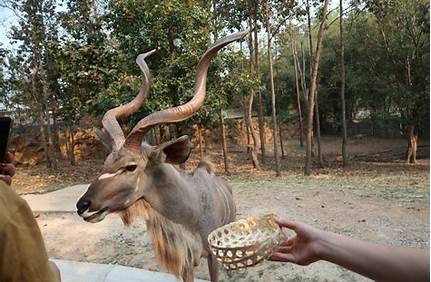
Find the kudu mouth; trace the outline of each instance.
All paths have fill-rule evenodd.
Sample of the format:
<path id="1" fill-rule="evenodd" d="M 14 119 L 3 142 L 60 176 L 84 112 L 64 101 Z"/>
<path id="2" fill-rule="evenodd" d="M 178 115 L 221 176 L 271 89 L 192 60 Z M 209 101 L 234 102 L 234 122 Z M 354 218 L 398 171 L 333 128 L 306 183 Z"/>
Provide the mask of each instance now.
<path id="1" fill-rule="evenodd" d="M 89 212 L 87 208 L 85 211 L 82 211 L 78 210 L 78 214 L 86 221 L 92 223 L 96 223 L 102 221 L 106 216 L 106 215 L 110 213 L 108 209 L 109 208 L 104 208 L 97 211 L 95 211 Z"/>

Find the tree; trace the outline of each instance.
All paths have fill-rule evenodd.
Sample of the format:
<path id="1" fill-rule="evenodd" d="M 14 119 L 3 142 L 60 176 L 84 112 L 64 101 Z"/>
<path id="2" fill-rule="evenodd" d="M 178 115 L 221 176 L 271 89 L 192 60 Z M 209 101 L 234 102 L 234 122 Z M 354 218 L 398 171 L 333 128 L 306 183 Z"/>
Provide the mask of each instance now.
<path id="1" fill-rule="evenodd" d="M 222 144 L 223 153 L 224 165 L 224 170 L 226 175 L 230 175 L 230 169 L 228 152 L 226 138 L 225 128 L 225 124 L 224 120 L 223 111 L 221 107 L 220 108 L 220 122 L 221 126 Z"/>
<path id="2" fill-rule="evenodd" d="M 253 28 L 253 35 L 250 40 L 253 46 L 249 46 L 251 52 L 249 53 L 254 55 L 253 70 L 257 80 L 261 81 L 260 72 L 259 31 L 260 30 L 259 23 L 262 20 L 260 16 L 260 11 L 262 8 L 261 2 L 257 0 L 249 0 L 245 1 L 241 0 L 227 0 L 222 1 L 214 1 L 215 5 L 215 12 L 221 19 L 221 24 L 229 29 L 241 29 L 245 22 L 251 28 Z M 257 110 L 258 114 L 259 136 L 261 155 L 261 162 L 265 164 L 265 157 L 266 153 L 265 144 L 264 110 L 263 105 L 262 91 L 261 82 L 257 88 L 253 90 L 253 94 L 257 94 Z M 252 106 L 254 99 L 254 95 L 249 97 L 249 102 L 252 97 Z M 257 155 L 257 151 L 255 147 L 257 143 L 254 143 L 253 148 Z M 250 127 L 246 124 L 246 130 L 250 132 Z M 258 163 L 255 159 L 254 163 Z M 248 110 L 244 112 L 247 114 Z"/>
<path id="3" fill-rule="evenodd" d="M 254 1 L 252 17 L 253 18 L 254 32 L 254 45 L 255 71 L 257 75 L 260 75 L 260 67 L 259 52 L 258 25 L 258 21 L 259 1 L 255 0 Z M 265 163 L 265 134 L 263 104 L 262 91 L 258 91 L 258 115 L 259 133 L 261 149 L 261 159 L 262 163 Z"/>
<path id="4" fill-rule="evenodd" d="M 313 57 L 312 74 L 310 84 L 310 94 L 308 100 L 307 130 L 306 138 L 307 144 L 306 156 L 304 169 L 305 175 L 311 175 L 311 162 L 312 138 L 314 110 L 315 97 L 317 89 L 317 81 L 318 71 L 320 60 L 320 55 L 324 33 L 324 27 L 328 10 L 329 0 L 325 0 L 323 6 L 317 38 L 317 43 L 316 50 Z"/>
<path id="5" fill-rule="evenodd" d="M 428 66 L 429 58 L 429 12 L 429 2 L 422 0 L 409 1 L 405 0 L 387 1 L 389 0 L 371 0 L 365 2 L 367 8 L 374 16 L 377 23 L 377 28 L 380 35 L 380 42 L 385 51 L 386 58 L 389 65 L 389 83 L 393 90 L 392 99 L 398 110 L 401 116 L 401 121 L 404 127 L 410 128 L 404 131 L 410 134 L 405 134 L 408 146 L 406 158 L 408 162 L 416 162 L 415 158 L 409 158 L 410 155 L 416 156 L 416 141 L 418 133 L 415 128 L 426 120 L 430 120 L 424 116 L 429 116 L 429 107 L 423 106 L 424 100 L 429 99 L 429 70 Z"/>
<path id="6" fill-rule="evenodd" d="M 277 125 L 275 93 L 274 77 L 273 73 L 272 54 L 272 50 L 271 38 L 272 36 L 270 23 L 269 19 L 270 15 L 269 4 L 269 0 L 266 0 L 264 9 L 265 20 L 267 35 L 267 49 L 268 55 L 267 53 L 268 58 L 269 74 L 271 94 L 272 122 L 272 130 L 274 149 L 275 166 L 276 176 L 281 176 L 280 165 L 279 155 L 277 141 L 278 136 L 277 131 Z"/>
<path id="7" fill-rule="evenodd" d="M 313 65 L 312 67 L 313 59 L 313 51 L 312 30 L 311 16 L 310 5 L 310 0 L 306 0 L 307 25 L 307 41 L 308 45 L 309 61 L 309 81 L 307 90 L 306 102 L 307 100 L 307 109 L 309 105 L 308 100 L 310 96 L 311 79 L 312 75 L 312 71 Z M 314 156 L 314 130 L 312 133 L 312 137 L 311 146 L 312 146 L 311 151 L 312 156 Z M 305 65 L 303 69 L 304 77 L 304 84 L 305 82 Z M 318 119 L 318 117 L 315 118 Z"/>
<path id="8" fill-rule="evenodd" d="M 49 27 L 52 27 L 56 18 L 54 14 L 54 2 L 46 0 L 18 0 L 7 2 L 7 6 L 11 8 L 19 18 L 17 25 L 12 27 L 12 37 L 13 41 L 22 43 L 18 47 L 16 59 L 11 59 L 16 70 L 20 71 L 20 76 L 24 76 L 28 83 L 25 87 L 28 92 L 24 92 L 24 87 L 17 89 L 22 97 L 20 101 L 24 103 L 26 107 L 33 107 L 37 112 L 33 115 L 38 121 L 48 168 L 56 169 L 56 157 L 52 147 L 53 143 L 52 126 L 51 121 L 53 117 L 52 114 L 55 108 L 55 91 L 50 79 L 52 77 L 51 54 L 48 47 L 55 41 L 56 33 Z M 22 84 L 15 84 L 15 86 L 25 86 Z"/>
<path id="9" fill-rule="evenodd" d="M 254 96 L 256 90 L 261 94 L 259 87 L 256 89 L 250 89 L 248 102 L 245 106 L 246 122 L 251 134 L 253 142 L 253 146 L 250 149 L 250 154 L 251 158 L 254 168 L 259 169 L 260 167 L 259 162 L 257 157 L 258 145 L 257 137 L 253 126 L 252 117 L 253 106 Z M 256 61 L 253 61 L 253 54 L 258 50 L 254 49 L 253 51 L 253 38 L 250 34 L 249 39 L 249 52 L 250 50 L 249 64 L 251 77 L 252 76 L 256 77 L 257 72 L 254 70 L 257 66 Z M 249 28 L 252 29 L 251 17 L 249 19 Z M 263 148 L 262 153 L 262 159 L 264 159 L 264 147 L 260 147 Z M 254 34 L 254 40 L 256 43 L 257 39 L 256 34 Z"/>
<path id="10" fill-rule="evenodd" d="M 301 105 L 301 98 L 298 73 L 299 66 L 298 62 L 298 58 L 295 46 L 295 42 L 292 45 L 292 54 L 294 67 L 295 77 L 295 85 L 296 93 L 297 101 L 296 99 L 297 105 L 297 110 L 298 118 L 300 129 L 299 138 L 301 148 L 303 145 L 303 121 Z"/>
<path id="11" fill-rule="evenodd" d="M 320 122 L 320 118 L 318 98 L 318 92 L 316 87 L 316 93 L 314 96 L 315 111 L 316 133 L 317 144 L 318 150 L 318 160 L 320 167 L 323 167 L 323 160 L 321 148 Z M 306 5 L 307 14 L 308 40 L 309 51 L 310 61 L 310 67 L 309 71 L 310 73 L 309 90 L 311 89 L 311 84 L 313 55 L 312 33 L 311 22 L 311 18 L 310 5 L 309 0 L 307 0 Z M 314 145 L 314 135 L 312 135 L 312 145 L 313 147 Z M 312 146 L 312 153 L 313 154 L 314 154 L 314 150 Z M 309 96 L 310 96 L 310 92 L 309 91 Z"/>
<path id="12" fill-rule="evenodd" d="M 345 77 L 344 54 L 344 45 L 343 22 L 343 0 L 340 0 L 340 17 L 339 21 L 340 33 L 340 67 L 341 87 L 340 91 L 341 101 L 341 111 L 342 133 L 342 150 L 343 166 L 345 167 L 347 164 L 347 155 L 346 151 L 347 143 L 347 132 L 346 113 L 345 90 Z"/>
<path id="13" fill-rule="evenodd" d="M 58 79 L 61 83 L 61 90 L 58 95 L 58 102 L 59 106 L 58 117 L 64 122 L 66 134 L 68 157 L 71 164 L 75 165 L 75 156 L 74 149 L 76 144 L 74 139 L 74 135 L 77 129 L 76 124 L 86 115 L 94 111 L 92 106 L 97 96 L 108 91 L 110 84 L 114 77 L 118 77 L 117 53 L 113 49 L 113 44 L 109 39 L 103 26 L 106 26 L 105 15 L 97 15 L 95 9 L 95 1 L 92 6 L 89 1 L 76 0 L 72 0 L 67 2 L 66 10 L 60 11 L 58 16 L 62 28 L 65 32 L 61 35 L 61 44 L 62 48 L 58 48 L 55 53 L 55 59 L 59 64 L 58 68 L 60 73 Z"/>

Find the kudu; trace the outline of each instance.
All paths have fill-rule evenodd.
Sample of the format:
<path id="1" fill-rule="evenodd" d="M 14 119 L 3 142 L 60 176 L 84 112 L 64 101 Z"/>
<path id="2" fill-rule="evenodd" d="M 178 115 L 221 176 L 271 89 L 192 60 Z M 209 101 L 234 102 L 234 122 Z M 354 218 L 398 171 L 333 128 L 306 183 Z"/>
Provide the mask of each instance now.
<path id="1" fill-rule="evenodd" d="M 118 213 L 127 226 L 134 217 L 142 215 L 153 243 L 158 261 L 170 272 L 188 282 L 193 280 L 193 267 L 198 265 L 201 257 L 207 258 L 211 281 L 218 281 L 218 264 L 208 247 L 207 236 L 211 231 L 234 220 L 237 213 L 231 190 L 223 180 L 215 176 L 211 164 L 202 161 L 191 175 L 173 166 L 187 161 L 191 150 L 191 143 L 187 135 L 157 146 L 151 146 L 143 140 L 146 133 L 155 126 L 183 121 L 193 115 L 203 104 L 206 92 L 206 80 L 209 63 L 221 48 L 234 41 L 242 39 L 249 31 L 243 31 L 223 38 L 206 51 L 199 62 L 195 79 L 194 96 L 189 102 L 183 105 L 153 113 L 141 120 L 131 131 L 126 138 L 116 118 L 129 116 L 141 106 L 150 89 L 150 73 L 144 59 L 155 51 L 139 55 L 136 60 L 144 75 L 144 85 L 132 102 L 107 111 L 102 120 L 102 124 L 108 134 L 98 136 L 113 148 L 105 161 L 102 173 L 89 187 L 87 191 L 76 204 L 79 215 L 89 222 L 100 222 L 108 213 Z"/>

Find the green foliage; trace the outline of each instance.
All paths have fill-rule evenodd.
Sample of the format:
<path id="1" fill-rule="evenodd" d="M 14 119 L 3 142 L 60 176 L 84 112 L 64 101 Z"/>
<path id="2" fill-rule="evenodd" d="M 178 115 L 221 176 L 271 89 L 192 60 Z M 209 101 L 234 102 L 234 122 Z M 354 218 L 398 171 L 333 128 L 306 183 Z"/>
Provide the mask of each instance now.
<path id="1" fill-rule="evenodd" d="M 395 119 L 403 123 L 413 123 L 420 127 L 423 133 L 428 133 L 429 121 L 429 20 L 428 2 L 419 0 L 414 1 L 399 0 L 395 1 L 360 1 L 366 3 L 359 3 L 364 10 L 354 9 L 345 16 L 345 50 L 347 119 L 352 120 L 364 113 L 370 113 L 369 118 L 375 122 L 391 122 Z M 338 123 L 341 119 L 340 91 L 339 32 L 338 18 L 333 15 L 327 22 L 332 23 L 327 29 L 322 51 L 319 78 L 319 109 L 323 127 L 328 123 Z M 290 42 L 295 41 L 297 45 L 297 50 L 300 50 L 299 41 L 306 42 L 306 34 L 297 26 L 292 25 L 290 31 L 281 35 L 279 62 L 285 67 L 278 82 L 283 81 L 287 82 L 289 97 L 295 97 L 295 85 Z M 287 104 L 279 110 L 287 111 L 295 105 L 297 101 L 286 99 Z M 308 50 L 306 50 L 306 74 L 308 79 L 309 71 Z M 410 71 L 411 84 L 408 77 Z M 304 43 L 306 49 L 308 44 Z"/>
<path id="2" fill-rule="evenodd" d="M 142 86 L 140 70 L 134 61 L 138 54 L 157 48 L 157 52 L 146 60 L 153 77 L 151 92 L 144 105 L 128 122 L 132 125 L 148 113 L 185 103 L 192 97 L 195 72 L 199 58 L 215 40 L 231 32 L 253 25 L 253 17 L 256 9 L 258 28 L 262 28 L 263 1 L 231 0 L 227 1 L 167 0 L 134 1 L 126 0 L 101 2 L 96 17 L 90 1 L 67 0 L 59 10 L 57 2 L 50 0 L 12 0 L 10 5 L 19 17 L 18 23 L 11 31 L 11 43 L 15 43 L 16 50 L 7 50 L 0 45 L 0 103 L 21 117 L 36 119 L 38 113 L 34 109 L 43 99 L 53 118 L 73 125 L 86 115 L 101 115 L 109 109 L 132 100 Z M 387 120 L 418 124 L 425 132 L 429 125 L 429 4 L 426 0 L 354 0 L 345 18 L 346 103 L 348 120 L 356 119 L 361 113 L 368 113 L 375 122 Z M 256 77 L 250 73 L 248 48 L 238 52 L 238 45 L 233 45 L 221 51 L 212 62 L 208 73 L 207 96 L 203 107 L 192 119 L 182 123 L 182 128 L 190 128 L 192 123 L 201 123 L 204 127 L 217 126 L 220 108 L 240 108 L 242 99 L 253 91 L 262 91 L 266 114 L 271 113 L 266 53 L 261 44 L 261 73 Z M 301 41 L 304 48 L 306 82 L 309 75 L 309 62 L 305 29 L 304 6 L 297 1 L 270 1 L 274 48 L 274 67 L 277 97 L 277 110 L 281 120 L 295 120 L 296 108 L 296 96 L 291 44 L 296 45 L 302 68 Z M 321 57 L 319 84 L 319 109 L 323 126 L 340 120 L 339 30 L 336 13 L 332 13 L 329 19 Z M 45 81 L 48 86 L 48 96 L 32 95 L 32 87 L 42 94 Z M 309 1 L 313 5 L 320 6 L 319 1 Z M 319 9 L 314 9 L 315 14 L 319 16 Z"/>
<path id="3" fill-rule="evenodd" d="M 134 60 L 139 53 L 145 52 L 154 48 L 158 48 L 157 52 L 146 60 L 153 75 L 151 91 L 151 95 L 145 103 L 144 112 L 137 115 L 133 122 L 141 118 L 143 114 L 182 104 L 190 100 L 193 94 L 193 87 L 195 71 L 200 57 L 209 46 L 212 40 L 210 36 L 214 30 L 208 23 L 211 18 L 210 13 L 195 1 L 145 1 L 144 3 L 127 1 L 111 1 L 109 18 L 113 32 L 113 39 L 118 45 L 118 52 L 122 53 L 124 61 L 120 62 L 124 67 L 118 81 L 108 88 L 108 91 L 100 94 L 97 104 L 101 101 L 108 103 L 105 96 L 113 98 L 119 94 L 127 100 L 131 100 L 140 87 L 136 81 L 140 74 Z M 225 100 L 232 96 L 229 90 L 233 84 L 230 74 L 236 56 L 220 53 L 211 63 L 208 75 L 207 96 L 203 107 L 186 125 L 193 123 L 200 123 L 208 127 L 218 121 L 216 114 L 221 104 L 226 104 Z M 123 87 L 122 79 L 128 75 L 132 75 L 134 82 L 127 87 Z M 109 103 L 114 105 L 119 103 Z"/>

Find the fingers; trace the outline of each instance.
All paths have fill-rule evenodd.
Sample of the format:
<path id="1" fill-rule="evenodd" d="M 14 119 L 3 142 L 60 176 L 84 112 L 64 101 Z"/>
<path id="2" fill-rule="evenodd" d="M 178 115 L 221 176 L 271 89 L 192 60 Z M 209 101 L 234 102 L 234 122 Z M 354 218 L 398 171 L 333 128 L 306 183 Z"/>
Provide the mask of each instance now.
<path id="1" fill-rule="evenodd" d="M 290 221 L 285 219 L 280 219 L 276 218 L 275 220 L 277 224 L 281 227 L 285 227 L 295 231 L 297 229 L 297 225 L 294 221 Z"/>
<path id="2" fill-rule="evenodd" d="M 14 159 L 14 155 L 9 152 L 7 152 L 4 159 L 5 162 L 4 163 L 0 163 L 0 179 L 9 185 L 11 185 L 12 181 L 12 178 L 15 174 L 15 167 L 12 163 Z"/>
<path id="3" fill-rule="evenodd" d="M 12 153 L 8 152 L 7 152 L 5 156 L 5 162 L 10 163 L 12 163 L 14 160 L 14 155 Z"/>
<path id="4" fill-rule="evenodd" d="M 275 252 L 274 254 L 269 257 L 269 260 L 275 261 L 288 262 L 295 262 L 295 258 L 294 257 L 291 253 L 287 253 Z"/>
<path id="5" fill-rule="evenodd" d="M 276 250 L 276 252 L 283 253 L 288 253 L 292 251 L 292 247 L 278 247 Z"/>
<path id="6" fill-rule="evenodd" d="M 280 246 L 292 246 L 294 243 L 296 239 L 296 236 L 292 237 L 291 237 L 287 239 L 280 244 Z"/>
<path id="7" fill-rule="evenodd" d="M 8 175 L 0 175 L 0 180 L 5 182 L 6 184 L 11 185 L 12 181 L 12 177 Z"/>
<path id="8" fill-rule="evenodd" d="M 15 166 L 9 163 L 1 163 L 0 166 L 0 174 L 3 174 L 12 177 L 14 176 L 16 171 L 15 170 Z"/>

